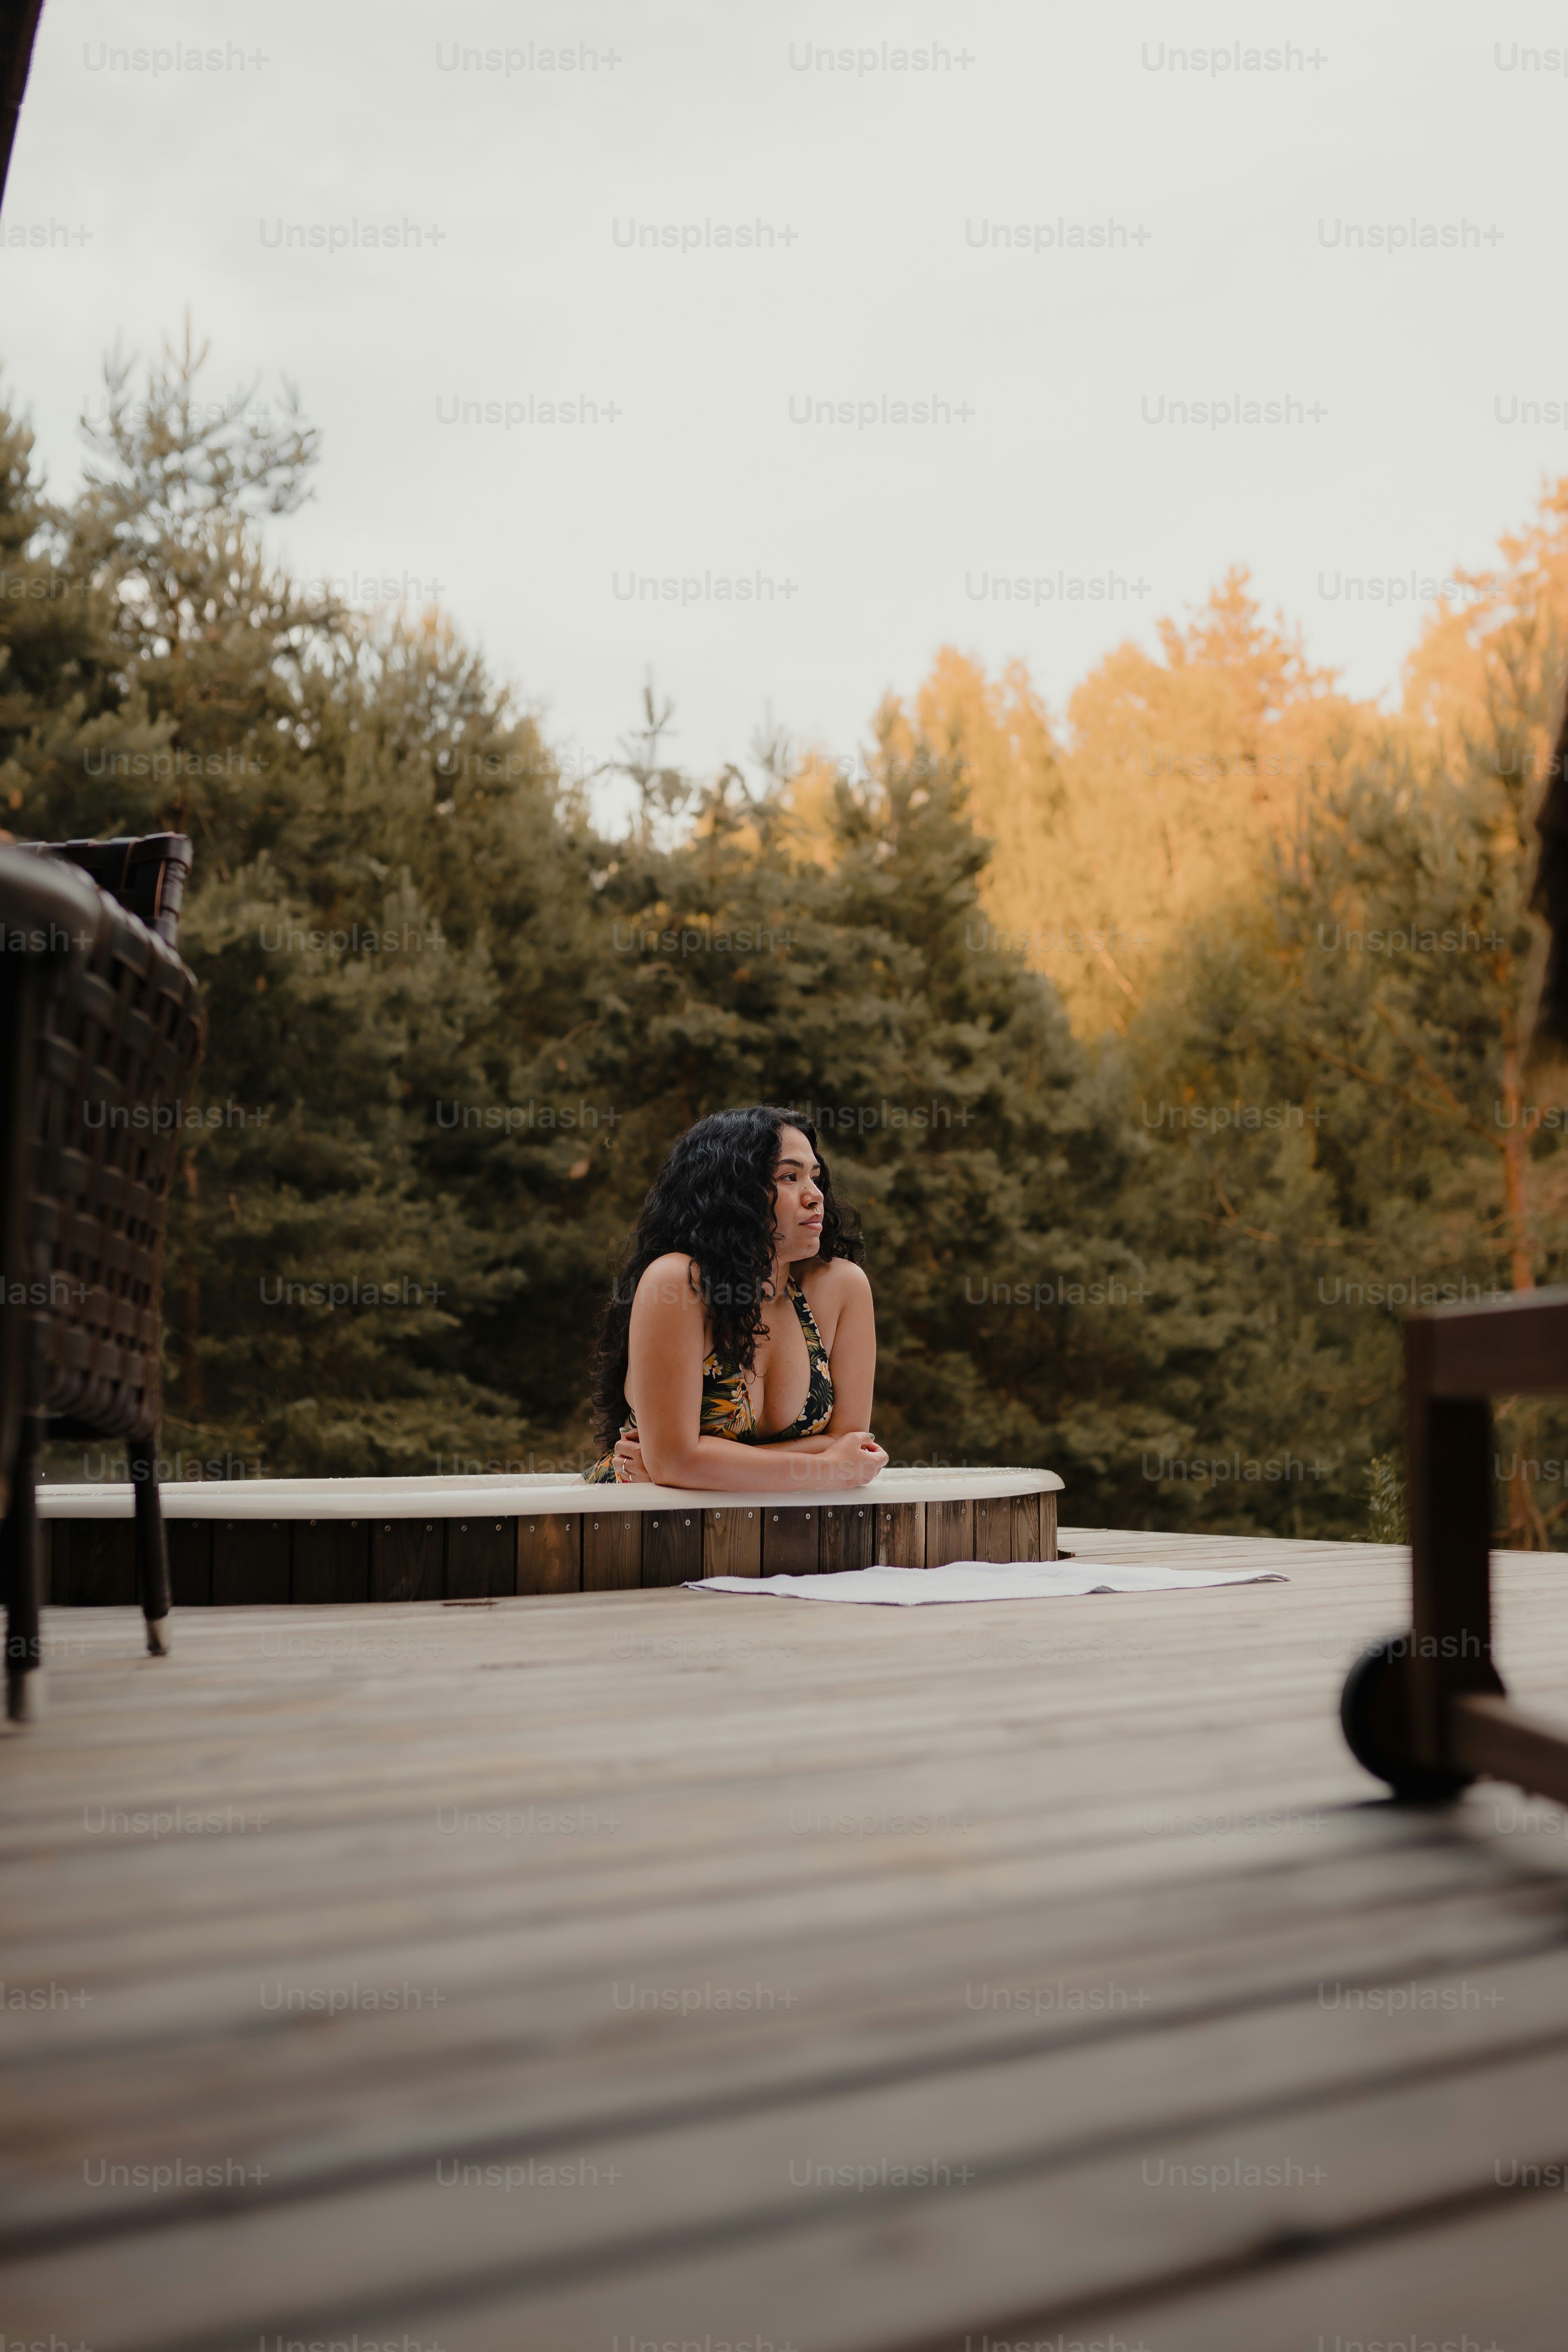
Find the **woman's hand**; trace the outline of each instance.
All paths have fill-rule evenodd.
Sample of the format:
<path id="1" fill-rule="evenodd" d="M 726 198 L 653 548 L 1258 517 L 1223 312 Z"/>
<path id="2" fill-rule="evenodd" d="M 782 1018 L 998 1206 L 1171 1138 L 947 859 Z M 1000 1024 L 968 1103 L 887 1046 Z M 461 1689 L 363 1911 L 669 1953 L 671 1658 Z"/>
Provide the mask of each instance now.
<path id="1" fill-rule="evenodd" d="M 826 1483 L 860 1486 L 870 1483 L 887 1465 L 889 1457 L 868 1431 L 849 1431 L 834 1437 L 817 1458 L 832 1464 L 843 1475 Z"/>
<path id="2" fill-rule="evenodd" d="M 652 1475 L 644 1463 L 640 1442 L 636 1436 L 622 1436 L 614 1449 L 615 1474 L 617 1483 L 653 1483 Z"/>

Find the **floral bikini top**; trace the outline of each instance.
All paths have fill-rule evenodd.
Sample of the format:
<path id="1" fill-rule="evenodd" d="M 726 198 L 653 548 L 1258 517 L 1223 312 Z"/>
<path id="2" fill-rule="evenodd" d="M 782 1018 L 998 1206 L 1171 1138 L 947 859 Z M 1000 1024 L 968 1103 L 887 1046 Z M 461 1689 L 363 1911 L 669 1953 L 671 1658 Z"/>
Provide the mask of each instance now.
<path id="1" fill-rule="evenodd" d="M 798 1417 L 785 1429 L 773 1433 L 760 1432 L 744 1375 L 737 1367 L 724 1368 L 711 1350 L 703 1361 L 700 1433 L 746 1444 L 765 1445 L 795 1441 L 824 1433 L 831 1420 L 835 1399 L 828 1354 L 802 1287 L 792 1275 L 785 1289 L 799 1319 L 807 1349 L 809 1370 L 807 1394 Z M 615 1483 L 614 1452 L 608 1453 L 586 1474 L 586 1483 Z M 636 1436 L 637 1422 L 630 1409 L 620 1435 Z"/>

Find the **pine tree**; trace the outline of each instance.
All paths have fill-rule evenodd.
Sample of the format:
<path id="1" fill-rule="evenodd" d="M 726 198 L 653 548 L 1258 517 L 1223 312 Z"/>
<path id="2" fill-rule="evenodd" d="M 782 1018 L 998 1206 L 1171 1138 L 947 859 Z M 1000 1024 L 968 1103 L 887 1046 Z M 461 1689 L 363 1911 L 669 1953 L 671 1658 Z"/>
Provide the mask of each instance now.
<path id="1" fill-rule="evenodd" d="M 154 370 L 133 404 L 126 369 L 111 369 L 107 418 L 88 489 L 68 511 L 45 513 L 25 469 L 8 495 L 34 561 L 52 562 L 63 609 L 90 617 L 89 640 L 58 664 L 53 687 L 16 710 L 5 774 L 24 837 L 188 829 L 197 846 L 180 945 L 204 984 L 211 1043 L 180 1159 L 165 1297 L 170 1349 L 165 1442 L 199 1457 L 232 1451 L 276 1471 L 424 1469 L 458 1450 L 514 1454 L 525 1433 L 515 1398 L 473 1377 L 464 1327 L 502 1302 L 511 1279 L 485 1222 L 438 1180 L 440 1101 L 491 1098 L 529 1032 L 556 1025 L 573 999 L 569 882 L 586 863 L 585 837 L 558 819 L 554 773 L 531 723 L 513 718 L 474 659 L 437 620 L 364 622 L 268 565 L 259 525 L 305 495 L 314 441 L 295 415 L 258 415 L 251 393 L 222 405 L 198 396 L 202 354 L 187 348 Z"/>

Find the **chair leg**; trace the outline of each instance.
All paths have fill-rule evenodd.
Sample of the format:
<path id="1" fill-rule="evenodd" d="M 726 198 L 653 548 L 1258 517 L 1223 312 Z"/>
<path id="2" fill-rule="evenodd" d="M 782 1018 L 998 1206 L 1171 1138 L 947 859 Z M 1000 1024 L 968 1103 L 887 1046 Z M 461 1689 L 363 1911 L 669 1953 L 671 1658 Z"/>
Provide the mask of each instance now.
<path id="1" fill-rule="evenodd" d="M 40 1624 L 40 1559 L 34 1485 L 37 1424 L 30 1414 L 21 1421 L 10 1509 L 0 1531 L 0 1584 L 5 1598 L 5 1705 L 7 1718 L 17 1723 L 36 1722 L 43 1713 L 44 1676 Z"/>
<path id="2" fill-rule="evenodd" d="M 167 1655 L 171 1643 L 169 1622 L 171 1600 L 166 1537 L 162 1516 L 156 1470 L 156 1433 L 151 1438 L 131 1441 L 127 1449 L 133 1488 L 135 1528 L 134 1546 L 138 1592 L 145 1621 L 148 1652 L 153 1655 Z"/>

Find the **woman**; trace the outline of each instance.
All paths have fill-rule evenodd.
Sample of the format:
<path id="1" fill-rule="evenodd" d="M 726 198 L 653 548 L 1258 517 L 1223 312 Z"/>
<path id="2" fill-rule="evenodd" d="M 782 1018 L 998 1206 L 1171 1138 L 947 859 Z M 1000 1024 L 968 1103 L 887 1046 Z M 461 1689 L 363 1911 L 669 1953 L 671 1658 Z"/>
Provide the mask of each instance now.
<path id="1" fill-rule="evenodd" d="M 858 1239 L 847 1234 L 810 1125 L 791 1111 L 763 1106 L 713 1114 L 678 1139 L 648 1195 L 605 1318 L 598 1365 L 596 1442 L 605 1450 L 587 1477 L 721 1491 L 847 1488 L 868 1484 L 888 1460 L 868 1432 L 875 1364 L 874 1311 Z"/>

